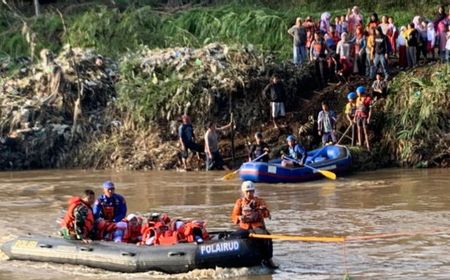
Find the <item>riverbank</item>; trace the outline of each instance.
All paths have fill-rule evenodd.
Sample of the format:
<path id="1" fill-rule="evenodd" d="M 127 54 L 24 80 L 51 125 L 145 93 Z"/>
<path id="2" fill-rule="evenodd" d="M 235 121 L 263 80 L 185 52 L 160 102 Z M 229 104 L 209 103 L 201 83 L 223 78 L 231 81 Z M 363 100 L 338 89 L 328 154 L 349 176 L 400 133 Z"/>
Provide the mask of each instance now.
<path id="1" fill-rule="evenodd" d="M 327 100 L 333 109 L 340 113 L 338 131 L 345 132 L 347 125 L 342 113 L 347 94 L 359 85 L 370 87 L 372 81 L 356 75 L 343 87 L 332 83 L 320 89 L 313 67 L 309 65 L 297 67 L 283 60 L 284 54 L 260 49 L 266 45 L 207 43 L 205 39 L 203 45 L 197 41 L 195 49 L 187 40 L 184 47 L 157 49 L 136 44 L 129 51 L 101 52 L 105 45 L 97 49 L 91 48 L 66 47 L 54 55 L 49 51 L 39 52 L 33 62 L 26 58 L 14 59 L 14 63 L 4 64 L 5 71 L 1 79 L 0 144 L 0 169 L 71 168 L 154 169 L 177 169 L 179 151 L 176 132 L 180 116 L 185 113 L 191 115 L 197 137 L 201 139 L 205 131 L 204 126 L 208 120 L 214 120 L 221 124 L 229 123 L 232 112 L 236 125 L 233 142 L 229 132 L 222 137 L 221 148 L 227 163 L 236 167 L 246 159 L 248 142 L 253 140 L 253 133 L 261 130 L 272 150 L 272 157 L 277 157 L 287 134 L 295 134 L 309 150 L 319 145 L 315 121 L 322 101 Z M 371 153 L 359 148 L 351 149 L 355 159 L 355 168 L 365 170 L 393 166 L 448 167 L 450 162 L 449 139 L 449 66 L 440 64 L 427 64 L 399 74 L 394 73 L 387 99 L 376 103 L 372 120 L 370 138 L 374 146 Z M 268 100 L 263 98 L 261 91 L 275 72 L 281 76 L 288 92 L 286 127 L 274 130 L 270 125 Z M 92 34 L 83 29 L 82 21 L 69 27 L 73 34 Z M 269 39 L 283 45 L 282 50 L 291 44 L 284 36 Z M 102 7 L 100 19 L 117 12 Z M 191 17 L 202 15 L 211 10 L 193 10 Z M 203 161 L 191 163 L 194 169 L 203 169 Z M 277 30 L 285 32 L 286 23 L 284 18 Z M 101 66 L 96 61 L 99 54 L 104 55 Z M 56 42 L 62 43 L 68 34 L 63 34 Z M 188 15 L 174 15 L 175 21 Z M 92 20 L 93 14 L 86 12 L 86 18 Z M 83 40 L 70 40 L 82 46 Z"/>

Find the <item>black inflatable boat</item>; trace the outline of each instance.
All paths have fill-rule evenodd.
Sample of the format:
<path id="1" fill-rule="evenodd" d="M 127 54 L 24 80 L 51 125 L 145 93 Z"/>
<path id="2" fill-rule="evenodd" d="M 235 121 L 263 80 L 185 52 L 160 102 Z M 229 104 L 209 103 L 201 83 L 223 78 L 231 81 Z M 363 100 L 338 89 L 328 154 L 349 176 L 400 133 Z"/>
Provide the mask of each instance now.
<path id="1" fill-rule="evenodd" d="M 272 246 L 260 240 L 248 238 L 232 238 L 229 232 L 212 233 L 212 239 L 201 244 L 189 243 L 184 243 L 168 246 L 138 246 L 134 244 L 129 244 L 100 241 L 95 241 L 90 244 L 85 244 L 75 240 L 67 240 L 57 237 L 33 235 L 21 236 L 2 245 L 1 249 L 11 260 L 24 260 L 82 265 L 113 271 L 126 272 L 160 271 L 167 273 L 183 273 L 195 269 L 222 267 L 246 267 L 260 265 L 267 253 L 272 253 Z"/>

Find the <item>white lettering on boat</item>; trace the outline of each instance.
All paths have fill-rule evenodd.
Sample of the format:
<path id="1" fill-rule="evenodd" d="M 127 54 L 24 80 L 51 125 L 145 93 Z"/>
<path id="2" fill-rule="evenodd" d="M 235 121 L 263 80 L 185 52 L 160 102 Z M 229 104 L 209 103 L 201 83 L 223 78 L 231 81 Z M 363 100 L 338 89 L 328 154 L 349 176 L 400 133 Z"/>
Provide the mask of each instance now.
<path id="1" fill-rule="evenodd" d="M 208 254 L 206 255 L 213 254 L 228 252 L 238 251 L 240 246 L 238 241 L 231 241 L 229 242 L 224 242 L 213 244 L 205 245 L 201 245 L 200 248 L 200 254 L 203 255 Z"/>

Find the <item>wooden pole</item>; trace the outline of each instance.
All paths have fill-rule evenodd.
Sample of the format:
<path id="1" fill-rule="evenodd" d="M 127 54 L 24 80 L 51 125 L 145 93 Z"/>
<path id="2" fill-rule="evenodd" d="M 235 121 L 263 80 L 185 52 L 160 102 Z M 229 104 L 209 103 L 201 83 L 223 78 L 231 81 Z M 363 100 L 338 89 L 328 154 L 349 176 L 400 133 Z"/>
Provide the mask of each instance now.
<path id="1" fill-rule="evenodd" d="M 39 16 L 40 14 L 40 7 L 39 0 L 34 0 L 35 16 Z"/>

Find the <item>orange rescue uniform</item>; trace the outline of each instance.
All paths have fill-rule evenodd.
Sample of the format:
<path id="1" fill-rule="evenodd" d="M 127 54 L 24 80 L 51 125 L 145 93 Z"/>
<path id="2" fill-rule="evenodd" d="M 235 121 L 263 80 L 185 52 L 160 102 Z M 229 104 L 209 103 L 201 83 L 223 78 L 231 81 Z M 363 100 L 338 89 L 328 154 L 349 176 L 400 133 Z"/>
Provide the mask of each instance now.
<path id="1" fill-rule="evenodd" d="M 258 228 L 265 228 L 264 218 L 270 217 L 270 213 L 268 209 L 264 200 L 260 198 L 256 197 L 250 200 L 244 197 L 236 200 L 235 205 L 232 212 L 231 218 L 233 223 L 239 225 L 240 228 L 246 230 Z"/>

